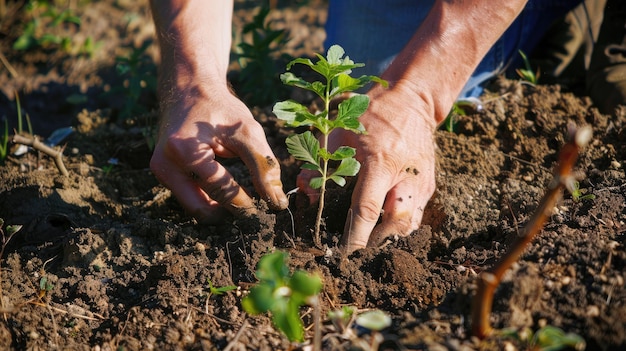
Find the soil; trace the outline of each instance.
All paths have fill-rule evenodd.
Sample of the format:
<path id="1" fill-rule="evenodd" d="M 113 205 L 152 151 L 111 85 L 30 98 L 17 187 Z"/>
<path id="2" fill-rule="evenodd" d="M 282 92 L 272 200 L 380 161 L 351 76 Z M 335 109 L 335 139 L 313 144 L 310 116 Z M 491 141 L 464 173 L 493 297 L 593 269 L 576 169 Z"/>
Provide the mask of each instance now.
<path id="1" fill-rule="evenodd" d="M 553 211 L 545 227 L 506 276 L 495 295 L 491 323 L 495 328 L 538 329 L 547 324 L 584 337 L 589 350 L 626 350 L 626 186 L 624 168 L 626 153 L 626 107 L 607 115 L 600 114 L 588 98 L 565 85 L 531 85 L 504 79 L 496 81 L 485 96 L 482 110 L 457 117 L 455 132 L 437 131 L 437 189 L 420 229 L 406 238 L 391 238 L 382 247 L 360 250 L 347 257 L 336 248 L 349 202 L 349 192 L 333 188 L 322 239 L 328 250 L 315 249 L 311 236 L 312 210 L 293 197 L 292 213 L 261 210 L 259 216 L 248 220 L 226 218 L 220 226 L 202 226 L 186 215 L 169 191 L 158 183 L 147 167 L 151 152 L 149 131 L 156 118 L 154 94 L 146 88 L 137 101 L 148 111 L 121 119 L 124 95 L 113 87 L 124 85 L 124 78 L 115 72 L 116 57 L 155 40 L 147 1 L 105 1 L 74 5 L 83 23 L 72 35 L 75 41 L 90 36 L 101 44 L 91 57 L 42 48 L 22 52 L 10 48 L 24 22 L 22 2 L 9 2 L 0 29 L 1 51 L 9 62 L 0 69 L 0 111 L 14 127 L 17 119 L 14 92 L 19 92 L 23 111 L 29 114 L 35 133 L 45 140 L 56 128 L 72 126 L 75 132 L 62 142 L 69 176 L 61 176 L 50 158 L 31 150 L 22 156 L 10 155 L 0 168 L 0 217 L 9 225 L 23 225 L 1 251 L 1 287 L 0 350 L 268 350 L 296 348 L 273 327 L 268 316 L 250 316 L 241 309 L 241 298 L 256 281 L 255 272 L 259 258 L 272 249 L 289 252 L 291 268 L 320 273 L 325 284 L 320 298 L 322 314 L 349 305 L 361 311 L 378 308 L 392 316 L 392 325 L 383 331 L 383 350 L 424 350 L 533 349 L 533 343 L 495 335 L 482 341 L 471 337 L 469 314 L 478 274 L 502 256 L 532 214 L 547 186 L 569 123 L 593 125 L 594 138 L 581 155 L 576 169 L 581 191 L 595 198 L 575 200 L 567 193 Z M 284 50 L 295 57 L 321 51 L 326 13 L 324 1 L 280 2 L 271 14 L 277 28 L 289 28 L 292 39 Z M 271 113 L 271 105 L 250 108 L 263 125 L 282 167 L 285 190 L 294 189 L 298 167 L 285 150 L 284 140 L 288 133 Z M 340 335 L 324 317 L 323 349 L 367 349 L 372 335 L 360 330 L 350 337 Z M 250 21 L 256 11 L 255 2 L 236 1 L 235 29 Z M 245 168 L 236 160 L 224 160 L 243 185 L 251 187 Z M 152 44 L 143 55 L 146 74 L 154 74 L 156 47 Z M 211 296 L 208 282 L 217 287 L 235 285 L 238 290 Z M 303 309 L 305 325 L 312 325 L 311 310 Z M 77 94 L 87 98 L 71 104 L 66 98 Z"/>

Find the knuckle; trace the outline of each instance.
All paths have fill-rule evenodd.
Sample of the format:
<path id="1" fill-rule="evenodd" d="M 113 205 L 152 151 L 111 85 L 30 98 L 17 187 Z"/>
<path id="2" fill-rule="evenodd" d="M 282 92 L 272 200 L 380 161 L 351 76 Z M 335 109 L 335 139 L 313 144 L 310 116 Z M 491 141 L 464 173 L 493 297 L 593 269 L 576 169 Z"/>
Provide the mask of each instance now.
<path id="1" fill-rule="evenodd" d="M 363 199 L 357 206 L 355 210 L 355 215 L 359 217 L 363 220 L 367 222 L 375 222 L 379 219 L 382 206 L 373 200 Z"/>

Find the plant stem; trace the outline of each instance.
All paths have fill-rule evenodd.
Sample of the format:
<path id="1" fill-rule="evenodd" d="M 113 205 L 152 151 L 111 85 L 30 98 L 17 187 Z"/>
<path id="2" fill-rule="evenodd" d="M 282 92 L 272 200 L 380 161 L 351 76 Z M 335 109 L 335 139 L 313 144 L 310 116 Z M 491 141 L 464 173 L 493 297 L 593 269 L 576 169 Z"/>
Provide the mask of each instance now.
<path id="1" fill-rule="evenodd" d="M 554 178 L 548 186 L 548 190 L 542 199 L 537 209 L 524 229 L 502 258 L 491 268 L 481 273 L 478 278 L 477 285 L 477 291 L 472 302 L 472 335 L 482 339 L 490 335 L 493 330 L 490 324 L 489 317 L 492 307 L 494 293 L 502 278 L 505 273 L 524 251 L 526 247 L 541 230 L 545 222 L 550 215 L 552 210 L 559 199 L 564 188 L 571 189 L 574 181 L 572 170 L 578 156 L 580 149 L 586 145 L 591 135 L 591 127 L 584 127 L 578 130 L 571 130 L 570 141 L 564 145 L 559 154 L 559 162 L 554 172 Z"/>
<path id="2" fill-rule="evenodd" d="M 325 202 L 326 183 L 327 179 L 328 171 L 328 160 L 322 158 L 322 182 L 320 190 L 320 197 L 319 201 L 317 214 L 316 218 L 314 234 L 314 243 L 318 248 L 322 249 L 320 230 L 322 215 Z M 325 118 L 329 120 L 330 112 L 330 94 L 331 80 L 327 80 L 324 99 L 325 109 L 326 114 Z M 324 134 L 321 147 L 327 150 L 329 139 L 329 135 L 325 133 Z"/>

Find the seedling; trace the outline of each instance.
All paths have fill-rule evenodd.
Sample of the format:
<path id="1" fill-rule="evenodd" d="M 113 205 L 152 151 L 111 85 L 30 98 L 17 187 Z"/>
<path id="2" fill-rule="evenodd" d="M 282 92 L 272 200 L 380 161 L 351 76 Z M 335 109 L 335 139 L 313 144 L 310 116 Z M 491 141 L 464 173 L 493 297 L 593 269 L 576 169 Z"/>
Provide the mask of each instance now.
<path id="1" fill-rule="evenodd" d="M 543 351 L 557 351 L 563 349 L 585 350 L 586 346 L 586 342 L 580 335 L 573 333 L 565 333 L 562 329 L 548 325 L 541 328 L 534 333 L 527 328 L 520 331 L 516 330 L 505 329 L 499 332 L 500 335 L 506 338 L 512 338 L 521 342 L 530 350 Z"/>
<path id="2" fill-rule="evenodd" d="M 212 282 L 210 279 L 206 279 L 209 286 L 211 296 L 212 295 L 221 295 L 227 292 L 232 291 L 237 289 L 237 286 L 231 285 L 226 286 L 222 287 L 214 287 Z"/>
<path id="3" fill-rule="evenodd" d="M 472 302 L 472 334 L 480 338 L 485 338 L 493 332 L 489 319 L 495 291 L 509 267 L 514 263 L 523 252 L 526 247 L 541 230 L 552 209 L 560 198 L 563 190 L 571 185 L 573 180 L 572 169 L 578 157 L 579 151 L 591 140 L 592 130 L 587 126 L 576 130 L 573 126 L 570 130 L 570 141 L 565 144 L 559 154 L 559 162 L 554 171 L 554 177 L 548 186 L 548 189 L 530 220 L 519 237 L 515 241 L 501 259 L 494 266 L 480 273 L 477 284 L 477 291 Z"/>
<path id="4" fill-rule="evenodd" d="M 287 71 L 295 64 L 303 64 L 322 76 L 323 82 L 317 81 L 310 83 L 290 72 L 282 74 L 280 78 L 284 84 L 301 88 L 314 92 L 321 98 L 324 104 L 324 110 L 316 113 L 310 112 L 308 108 L 297 102 L 290 100 L 276 103 L 273 111 L 279 119 L 286 121 L 287 125 L 292 127 L 311 126 L 322 134 L 321 144 L 310 131 L 290 136 L 285 140 L 289 153 L 304 163 L 301 168 L 319 172 L 320 176 L 312 178 L 309 185 L 314 189 L 320 189 L 320 196 L 314 234 L 314 243 L 321 248 L 320 227 L 327 181 L 331 180 L 340 186 L 344 186 L 346 182 L 344 177 L 357 175 L 361 164 L 354 158 L 356 151 L 353 147 L 341 146 L 332 152 L 327 149 L 330 133 L 339 128 L 359 134 L 367 132 L 358 118 L 368 109 L 369 97 L 361 94 L 354 94 L 339 104 L 337 117 L 330 119 L 330 103 L 333 98 L 360 88 L 371 82 L 375 82 L 387 87 L 387 82 L 375 76 L 364 75 L 358 78 L 350 77 L 351 70 L 365 65 L 353 62 L 339 45 L 334 45 L 328 49 L 326 58 L 317 53 L 318 62 L 313 63 L 310 59 L 298 58 L 287 64 Z M 330 161 L 337 161 L 341 163 L 334 169 L 330 169 Z"/>
<path id="5" fill-rule="evenodd" d="M 156 90 L 157 81 L 154 67 L 150 58 L 146 53 L 147 48 L 150 46 L 150 42 L 146 41 L 139 47 L 133 47 L 129 55 L 116 57 L 116 71 L 119 77 L 123 80 L 122 84 L 114 87 L 104 95 L 121 94 L 124 100 L 119 116 L 123 120 L 148 112 L 148 108 L 142 105 L 140 101 L 144 93 L 153 94 Z"/>
<path id="6" fill-rule="evenodd" d="M 580 189 L 580 185 L 578 181 L 573 181 L 572 184 L 571 189 L 569 189 L 571 193 L 572 199 L 576 202 L 587 200 L 594 200 L 596 195 L 592 194 L 585 194 L 583 190 Z"/>
<path id="7" fill-rule="evenodd" d="M 525 68 L 520 68 L 516 69 L 516 73 L 525 81 L 533 85 L 537 84 L 540 76 L 540 72 L 538 68 L 535 72 L 532 69 L 529 60 L 526 55 L 523 51 L 520 50 L 518 51 L 522 58 L 524 62 Z"/>
<path id="8" fill-rule="evenodd" d="M 237 51 L 234 55 L 241 68 L 238 78 L 240 92 L 245 101 L 252 105 L 265 106 L 286 95 L 286 90 L 278 78 L 277 57 L 284 47 L 288 40 L 287 32 L 283 29 L 275 30 L 271 21 L 267 19 L 270 8 L 264 5 L 254 17 L 252 21 L 244 26 L 242 34 L 251 34 L 251 42 L 242 42 L 237 45 Z M 293 58 L 286 54 L 282 54 L 283 63 Z"/>
<path id="9" fill-rule="evenodd" d="M 59 48 L 66 52 L 71 53 L 86 54 L 91 56 L 99 44 L 94 42 L 89 36 L 77 50 L 73 50 L 72 45 L 72 31 L 69 30 L 70 27 L 79 27 L 82 20 L 69 9 L 60 9 L 51 2 L 43 0 L 30 0 L 25 7 L 25 10 L 31 19 L 24 24 L 22 34 L 16 40 L 13 45 L 13 49 L 18 50 L 28 50 L 36 48 Z"/>
<path id="10" fill-rule="evenodd" d="M 270 312 L 274 325 L 287 336 L 290 341 L 302 342 L 304 338 L 304 330 L 303 323 L 299 315 L 300 306 L 310 305 L 319 310 L 317 295 L 322 287 L 322 281 L 318 275 L 310 274 L 300 270 L 290 274 L 286 261 L 288 257 L 287 253 L 277 251 L 262 257 L 258 265 L 258 269 L 256 273 L 259 283 L 251 288 L 249 293 L 242 301 L 242 306 L 247 313 L 254 315 Z"/>

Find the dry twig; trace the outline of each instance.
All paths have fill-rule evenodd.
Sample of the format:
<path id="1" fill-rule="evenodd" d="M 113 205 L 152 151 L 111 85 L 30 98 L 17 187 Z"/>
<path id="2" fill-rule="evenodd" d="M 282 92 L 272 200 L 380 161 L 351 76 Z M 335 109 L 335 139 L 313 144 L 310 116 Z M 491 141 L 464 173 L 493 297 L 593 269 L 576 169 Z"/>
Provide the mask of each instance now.
<path id="1" fill-rule="evenodd" d="M 63 155 L 62 150 L 57 150 L 50 147 L 46 145 L 40 141 L 35 137 L 27 137 L 17 134 L 15 134 L 12 141 L 15 143 L 21 144 L 32 147 L 37 150 L 42 152 L 51 157 L 54 161 L 60 173 L 64 176 L 68 176 L 69 174 L 63 162 Z"/>
<path id="2" fill-rule="evenodd" d="M 575 181 L 572 170 L 581 148 L 587 144 L 591 137 L 591 127 L 586 126 L 577 130 L 573 127 L 570 128 L 570 141 L 566 143 L 559 154 L 559 162 L 554 172 L 554 177 L 548 186 L 548 190 L 542 199 L 537 209 L 524 229 L 503 257 L 491 268 L 479 274 L 477 291 L 472 303 L 472 334 L 480 338 L 486 338 L 492 331 L 489 320 L 489 316 L 491 312 L 494 292 L 501 281 L 503 275 L 522 253 L 526 247 L 541 230 L 556 203 L 560 198 L 564 188 L 572 189 Z"/>

